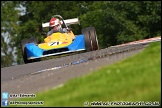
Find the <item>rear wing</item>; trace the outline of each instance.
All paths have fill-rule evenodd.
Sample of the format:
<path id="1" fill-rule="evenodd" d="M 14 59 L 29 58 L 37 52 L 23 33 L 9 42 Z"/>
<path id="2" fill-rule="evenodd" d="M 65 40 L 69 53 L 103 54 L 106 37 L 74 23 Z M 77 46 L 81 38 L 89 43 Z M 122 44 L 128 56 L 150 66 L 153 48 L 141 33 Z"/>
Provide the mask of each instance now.
<path id="1" fill-rule="evenodd" d="M 74 19 L 70 19 L 64 20 L 65 24 L 68 26 L 72 24 L 79 24 L 80 25 L 79 19 L 77 18 L 72 18 Z M 49 27 L 49 22 L 45 23 L 42 23 L 42 27 L 45 28 L 45 27 Z M 61 25 L 63 23 L 61 20 Z"/>

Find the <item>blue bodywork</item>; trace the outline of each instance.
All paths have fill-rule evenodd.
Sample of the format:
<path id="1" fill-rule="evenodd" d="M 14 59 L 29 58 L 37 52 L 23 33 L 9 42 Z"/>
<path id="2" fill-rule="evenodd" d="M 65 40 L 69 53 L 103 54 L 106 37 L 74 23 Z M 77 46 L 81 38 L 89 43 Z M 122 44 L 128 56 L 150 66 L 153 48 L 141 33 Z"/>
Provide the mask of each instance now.
<path id="1" fill-rule="evenodd" d="M 68 51 L 53 53 L 54 54 L 44 55 L 44 53 L 45 51 L 49 51 L 48 50 L 44 50 L 40 48 L 36 45 L 33 43 L 26 44 L 26 51 L 28 60 L 30 58 L 34 59 L 35 58 L 40 58 L 46 56 L 55 55 L 65 53 L 73 52 L 83 50 L 85 50 L 85 46 L 84 35 L 80 34 L 82 35 L 77 35 L 74 41 L 69 45 L 65 47 L 61 47 L 64 48 L 68 49 Z M 59 49 L 61 49 L 60 47 Z"/>

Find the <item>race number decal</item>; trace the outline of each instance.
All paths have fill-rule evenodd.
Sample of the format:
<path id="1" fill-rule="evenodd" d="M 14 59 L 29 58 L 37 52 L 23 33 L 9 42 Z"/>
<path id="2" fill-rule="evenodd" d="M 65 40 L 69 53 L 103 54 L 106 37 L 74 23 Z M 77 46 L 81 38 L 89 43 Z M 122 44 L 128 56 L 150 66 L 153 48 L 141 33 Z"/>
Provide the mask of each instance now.
<path id="1" fill-rule="evenodd" d="M 55 42 L 57 41 L 53 42 L 49 42 L 48 45 L 50 46 L 54 46 L 62 44 L 62 42 L 57 42 L 59 41 Z"/>

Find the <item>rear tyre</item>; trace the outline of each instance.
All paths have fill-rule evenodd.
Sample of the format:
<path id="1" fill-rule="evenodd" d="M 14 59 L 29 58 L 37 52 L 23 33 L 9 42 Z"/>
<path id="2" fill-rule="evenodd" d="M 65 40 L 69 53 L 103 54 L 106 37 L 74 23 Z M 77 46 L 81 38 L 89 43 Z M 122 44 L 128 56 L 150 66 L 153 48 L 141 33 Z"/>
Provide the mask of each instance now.
<path id="1" fill-rule="evenodd" d="M 22 40 L 21 42 L 22 54 L 25 65 L 26 63 L 30 63 L 30 60 L 27 59 L 26 47 L 25 46 L 28 42 L 28 40 Z"/>
<path id="2" fill-rule="evenodd" d="M 84 34 L 84 39 L 85 43 L 86 51 L 92 51 L 92 46 L 90 37 L 89 32 L 87 29 L 83 29 L 82 32 L 83 36 Z"/>
<path id="3" fill-rule="evenodd" d="M 28 43 L 33 43 L 37 45 L 38 43 L 38 39 L 34 37 L 32 37 L 28 39 Z"/>
<path id="4" fill-rule="evenodd" d="M 94 27 L 88 27 L 87 30 L 89 30 L 90 35 L 92 43 L 92 47 L 94 47 L 91 49 L 95 50 L 98 50 L 99 48 L 97 36 L 96 31 Z"/>
<path id="5" fill-rule="evenodd" d="M 21 41 L 22 54 L 23 58 L 25 64 L 39 61 L 42 60 L 40 58 L 36 59 L 34 59 L 28 60 L 27 57 L 27 51 L 25 50 L 27 50 L 25 45 L 29 43 L 33 43 L 37 45 L 38 44 L 38 40 L 36 38 L 32 37 L 32 38 L 24 40 Z"/>
<path id="6" fill-rule="evenodd" d="M 96 31 L 94 27 L 90 27 L 86 28 L 82 30 L 82 34 L 84 34 L 85 43 L 86 49 L 86 51 L 92 51 L 100 49 L 99 48 L 97 36 Z"/>

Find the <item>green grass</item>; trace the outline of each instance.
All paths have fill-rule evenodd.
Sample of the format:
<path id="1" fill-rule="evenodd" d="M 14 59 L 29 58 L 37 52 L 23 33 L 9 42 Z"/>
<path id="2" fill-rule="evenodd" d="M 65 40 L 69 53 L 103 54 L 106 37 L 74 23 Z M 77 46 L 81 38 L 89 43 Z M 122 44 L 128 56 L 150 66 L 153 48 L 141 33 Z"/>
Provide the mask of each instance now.
<path id="1" fill-rule="evenodd" d="M 100 69 L 96 71 L 79 78 L 75 78 L 71 80 L 64 84 L 64 86 L 59 88 L 43 92 L 38 93 L 36 94 L 36 98 L 32 99 L 33 98 L 21 99 L 21 101 L 44 101 L 44 106 L 84 106 L 84 102 L 86 101 L 90 102 L 95 101 L 100 101 L 104 102 L 111 101 L 129 101 L 133 102 L 140 101 L 148 101 L 155 102 L 153 101 L 161 102 L 161 46 L 161 42 L 157 42 L 153 43 L 143 51 L 131 57 L 108 66 L 103 67 Z"/>

